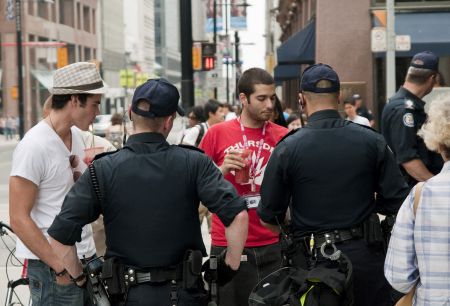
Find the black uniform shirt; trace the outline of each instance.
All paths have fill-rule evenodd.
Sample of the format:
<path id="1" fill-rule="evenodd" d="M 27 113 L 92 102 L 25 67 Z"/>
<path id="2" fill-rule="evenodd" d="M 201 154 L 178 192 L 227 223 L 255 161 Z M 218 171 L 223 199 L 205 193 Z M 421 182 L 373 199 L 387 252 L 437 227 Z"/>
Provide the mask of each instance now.
<path id="1" fill-rule="evenodd" d="M 81 231 L 83 226 L 96 220 L 100 214 L 104 215 L 107 251 L 105 257 L 116 256 L 125 264 L 140 268 L 163 267 L 180 263 L 186 249 L 201 250 L 205 256 L 206 251 L 203 243 L 198 215 L 198 206 L 200 200 L 228 226 L 237 214 L 246 208 L 244 201 L 238 197 L 234 187 L 224 179 L 220 171 L 207 156 L 196 150 L 169 145 L 161 134 L 153 133 L 142 133 L 130 137 L 125 148 L 115 153 L 108 154 L 94 161 L 95 168 L 103 198 L 100 204 L 96 199 L 89 171 L 84 173 L 66 196 L 61 211 L 48 231 L 53 238 L 66 245 L 72 245 L 81 239 Z"/>
<path id="2" fill-rule="evenodd" d="M 389 103 L 384 108 L 382 114 L 382 132 L 388 144 L 394 152 L 398 165 L 416 159 L 420 159 L 433 174 L 439 173 L 443 165 L 443 161 L 440 155 L 427 149 L 422 139 L 417 134 L 418 130 L 422 127 L 427 117 L 424 110 L 425 102 L 404 88 L 402 86 L 393 97 L 389 99 Z"/>
<path id="3" fill-rule="evenodd" d="M 361 223 L 373 212 L 387 214 L 396 213 L 409 190 L 396 164 L 393 156 L 381 135 L 369 128 L 341 119 L 336 110 L 324 110 L 311 114 L 306 127 L 283 139 L 277 146 L 269 159 L 261 189 L 261 202 L 257 212 L 264 222 L 276 225 L 284 219 L 288 205 L 292 202 L 291 212 L 294 235 L 298 237 L 310 232 L 339 229 L 348 229 Z M 378 197 L 373 197 L 376 191 Z"/>

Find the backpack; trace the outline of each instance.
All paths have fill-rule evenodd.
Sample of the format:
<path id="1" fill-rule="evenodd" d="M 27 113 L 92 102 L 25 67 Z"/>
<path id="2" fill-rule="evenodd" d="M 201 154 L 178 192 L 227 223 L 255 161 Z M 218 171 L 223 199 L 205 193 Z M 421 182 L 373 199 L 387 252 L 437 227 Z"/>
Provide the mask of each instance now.
<path id="1" fill-rule="evenodd" d="M 198 147 L 200 143 L 203 138 L 206 131 L 206 127 L 205 129 L 206 124 L 204 123 L 200 123 L 193 127 L 199 127 L 199 133 L 195 142 L 194 146 L 197 147 Z M 183 134 L 182 140 L 181 138 L 180 144 L 182 144 L 185 136 Z"/>
<path id="2" fill-rule="evenodd" d="M 352 265 L 348 257 L 341 253 L 338 259 L 334 260 L 323 258 L 317 261 L 313 267 L 306 269 L 291 267 L 286 267 L 272 273 L 258 283 L 252 291 L 249 297 L 249 306 L 267 305 L 276 306 L 348 306 L 353 305 L 353 270 Z"/>
<path id="3" fill-rule="evenodd" d="M 196 126 L 199 126 L 199 134 L 195 143 L 195 147 L 198 147 L 205 133 L 205 128 L 204 123 L 200 123 Z"/>

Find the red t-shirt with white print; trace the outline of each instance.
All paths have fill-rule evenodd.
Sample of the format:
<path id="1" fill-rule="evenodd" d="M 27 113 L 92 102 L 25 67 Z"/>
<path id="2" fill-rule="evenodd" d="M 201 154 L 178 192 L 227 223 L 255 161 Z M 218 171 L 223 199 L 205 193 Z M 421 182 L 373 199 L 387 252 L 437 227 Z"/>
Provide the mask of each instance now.
<path id="1" fill-rule="evenodd" d="M 235 182 L 235 175 L 233 170 L 224 177 L 232 183 L 241 196 L 250 194 L 259 193 L 260 186 L 262 182 L 265 169 L 270 155 L 278 141 L 287 133 L 287 129 L 268 121 L 265 128 L 265 133 L 264 140 L 259 159 L 256 161 L 261 140 L 263 136 L 263 128 L 245 128 L 243 133 L 238 118 L 212 126 L 205 135 L 199 146 L 217 165 L 221 165 L 227 152 L 231 150 L 244 148 L 244 133 L 247 139 L 248 149 L 252 150 L 252 162 L 255 168 L 255 192 L 251 192 L 251 183 L 239 184 Z M 278 242 L 278 236 L 261 225 L 260 220 L 256 212 L 256 208 L 252 208 L 248 210 L 249 218 L 249 223 L 248 236 L 245 247 L 254 247 L 272 244 Z M 213 214 L 212 219 L 212 245 L 217 246 L 227 246 L 224 226 L 217 216 Z"/>

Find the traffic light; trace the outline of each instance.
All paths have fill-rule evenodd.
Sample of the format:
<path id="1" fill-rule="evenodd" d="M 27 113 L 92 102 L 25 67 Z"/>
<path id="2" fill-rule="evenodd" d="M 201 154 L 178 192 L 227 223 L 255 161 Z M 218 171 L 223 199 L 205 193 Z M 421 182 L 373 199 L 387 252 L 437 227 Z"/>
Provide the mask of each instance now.
<path id="1" fill-rule="evenodd" d="M 192 52 L 192 58 L 193 56 L 192 62 L 193 70 L 199 71 L 202 70 L 202 46 L 200 42 L 195 42 L 193 43 Z"/>
<path id="2" fill-rule="evenodd" d="M 213 43 L 210 43 L 202 42 L 202 70 L 205 71 L 214 70 L 215 66 L 215 47 Z"/>
<path id="3" fill-rule="evenodd" d="M 214 70 L 215 66 L 214 63 L 215 59 L 214 56 L 210 56 L 206 57 L 203 57 L 203 63 L 202 67 L 204 71 Z"/>

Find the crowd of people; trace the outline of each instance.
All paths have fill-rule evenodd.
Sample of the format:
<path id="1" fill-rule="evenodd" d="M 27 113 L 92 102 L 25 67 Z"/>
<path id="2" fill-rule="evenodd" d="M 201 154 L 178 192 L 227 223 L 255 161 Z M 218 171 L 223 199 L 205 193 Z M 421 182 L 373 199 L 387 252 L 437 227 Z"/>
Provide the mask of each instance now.
<path id="1" fill-rule="evenodd" d="M 86 162 L 86 141 L 82 136 L 99 112 L 104 84 L 94 64 L 79 62 L 56 70 L 43 120 L 29 130 L 14 152 L 9 188 L 11 225 L 18 237 L 16 255 L 28 259 L 28 274 L 33 305 L 91 305 L 83 266 L 98 255 L 104 255 L 102 275 L 111 305 L 223 305 L 297 305 L 291 301 L 321 305 L 389 306 L 413 296 L 412 305 L 449 305 L 450 257 L 448 250 L 448 218 L 450 198 L 450 100 L 433 101 L 427 116 L 422 98 L 431 91 L 436 81 L 438 58 L 430 52 L 422 52 L 413 57 L 404 84 L 383 110 L 380 133 L 374 130 L 375 118 L 362 104 L 359 93 L 344 101 L 346 120 L 339 113 L 341 85 L 338 74 L 329 65 L 318 63 L 304 69 L 299 86 L 299 111 L 284 109 L 275 92 L 275 80 L 265 69 L 253 68 L 244 71 L 238 82 L 239 110 L 212 99 L 187 111 L 188 127 L 177 146 L 166 142 L 177 115 L 186 116 L 179 104 L 180 95 L 176 87 L 164 78 L 152 79 L 137 87 L 128 113 L 133 131 L 122 149 L 98 154 L 93 161 Z M 211 249 L 206 251 L 200 228 L 203 219 L 208 220 L 211 234 Z M 278 271 L 289 271 L 289 275 L 276 283 L 265 281 Z M 108 135 L 122 132 L 123 118 L 117 117 Z M 396 220 L 390 241 L 391 228 L 380 222 L 379 214 Z"/>

